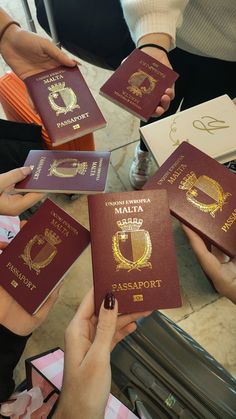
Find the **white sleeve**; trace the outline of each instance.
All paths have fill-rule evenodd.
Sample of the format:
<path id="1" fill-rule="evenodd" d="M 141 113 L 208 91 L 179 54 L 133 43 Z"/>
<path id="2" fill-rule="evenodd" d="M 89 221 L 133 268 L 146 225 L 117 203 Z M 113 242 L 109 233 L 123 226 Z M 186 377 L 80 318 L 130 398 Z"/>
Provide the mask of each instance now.
<path id="1" fill-rule="evenodd" d="M 123 11 L 124 17 L 129 28 L 132 38 L 136 45 L 138 41 L 142 36 L 153 33 L 164 33 L 170 35 L 172 40 L 171 47 L 175 47 L 176 29 L 181 26 L 183 18 L 183 12 L 189 1 L 190 0 L 120 0 Z"/>

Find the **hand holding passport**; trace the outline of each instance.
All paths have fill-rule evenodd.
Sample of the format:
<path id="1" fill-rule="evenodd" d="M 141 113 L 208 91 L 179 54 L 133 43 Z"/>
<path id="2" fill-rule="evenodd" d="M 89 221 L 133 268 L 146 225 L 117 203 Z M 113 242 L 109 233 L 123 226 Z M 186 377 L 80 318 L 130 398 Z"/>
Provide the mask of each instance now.
<path id="1" fill-rule="evenodd" d="M 147 121 L 152 115 L 161 101 L 161 99 L 167 88 L 171 87 L 178 77 L 178 74 L 170 68 L 155 59 L 149 55 L 138 49 L 135 49 L 118 68 L 100 89 L 100 94 L 133 114 L 143 121 Z"/>

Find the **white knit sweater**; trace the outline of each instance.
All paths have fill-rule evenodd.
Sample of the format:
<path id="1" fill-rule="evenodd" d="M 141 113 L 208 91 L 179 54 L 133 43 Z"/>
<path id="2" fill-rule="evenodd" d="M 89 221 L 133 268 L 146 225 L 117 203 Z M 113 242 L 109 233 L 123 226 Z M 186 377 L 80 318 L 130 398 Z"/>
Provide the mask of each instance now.
<path id="1" fill-rule="evenodd" d="M 172 39 L 172 48 L 176 46 L 184 50 L 198 55 L 218 58 L 223 60 L 232 61 L 236 61 L 236 0 L 120 0 L 126 21 L 130 30 L 131 35 L 135 43 L 144 35 L 152 33 L 166 33 L 170 35 Z"/>

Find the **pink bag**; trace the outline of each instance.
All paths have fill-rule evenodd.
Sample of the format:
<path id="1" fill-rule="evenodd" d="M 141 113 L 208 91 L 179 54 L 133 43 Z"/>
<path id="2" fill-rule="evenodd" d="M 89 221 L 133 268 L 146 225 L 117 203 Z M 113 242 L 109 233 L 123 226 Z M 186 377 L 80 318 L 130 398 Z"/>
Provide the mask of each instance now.
<path id="1" fill-rule="evenodd" d="M 41 407 L 31 415 L 31 419 L 46 419 L 54 404 L 59 396 L 62 385 L 64 362 L 64 352 L 59 348 L 54 348 L 52 350 L 26 360 L 26 368 L 27 386 L 28 390 L 35 387 L 40 387 L 44 401 Z M 132 413 L 127 407 L 111 394 L 110 394 L 107 405 L 104 419 L 137 419 L 137 416 Z"/>

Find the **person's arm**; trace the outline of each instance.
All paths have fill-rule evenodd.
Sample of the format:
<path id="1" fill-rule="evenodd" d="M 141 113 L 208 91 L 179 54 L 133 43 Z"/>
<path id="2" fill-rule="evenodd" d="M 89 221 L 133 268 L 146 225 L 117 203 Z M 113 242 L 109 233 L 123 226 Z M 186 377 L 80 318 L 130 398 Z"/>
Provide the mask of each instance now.
<path id="1" fill-rule="evenodd" d="M 236 257 L 231 259 L 226 255 L 222 252 L 213 246 L 211 252 L 208 250 L 204 242 L 200 236 L 183 224 L 182 227 L 187 236 L 194 251 L 204 271 L 209 277 L 212 281 L 216 289 L 220 294 L 229 298 L 232 302 L 236 304 Z"/>
<path id="2" fill-rule="evenodd" d="M 167 52 L 171 49 L 175 47 L 176 33 L 177 28 L 181 26 L 182 20 L 183 12 L 189 0 L 161 0 L 157 1 L 147 0 L 120 0 L 124 15 L 126 21 L 132 38 L 137 47 L 148 44 L 154 44 L 163 47 Z M 158 117 L 168 110 L 171 100 L 175 97 L 174 86 L 167 89 L 161 99 L 159 106 L 156 108 L 154 116 Z M 170 68 L 172 68 L 171 64 L 167 55 L 163 50 L 153 47 L 146 47 L 141 50 Z"/>
<path id="3" fill-rule="evenodd" d="M 39 72 L 61 65 L 73 67 L 77 63 L 72 59 L 70 58 L 53 43 L 49 40 L 34 33 L 25 30 L 21 28 L 15 23 L 11 24 L 6 28 L 9 23 L 15 20 L 5 12 L 3 8 L 0 8 L 0 52 L 5 61 L 18 76 L 22 79 Z"/>
<path id="4" fill-rule="evenodd" d="M 110 392 L 111 380 L 110 353 L 116 343 L 136 329 L 136 325 L 135 321 L 141 317 L 146 316 L 151 313 L 149 312 L 117 316 L 118 310 L 118 305 L 113 295 L 109 294 L 105 299 L 100 309 L 99 318 L 97 319 L 94 314 L 94 306 L 93 289 L 86 296 L 68 327 L 65 334 L 65 363 L 62 389 L 57 408 L 52 419 L 75 419 L 79 418 L 88 419 L 103 419 L 106 406 Z"/>

